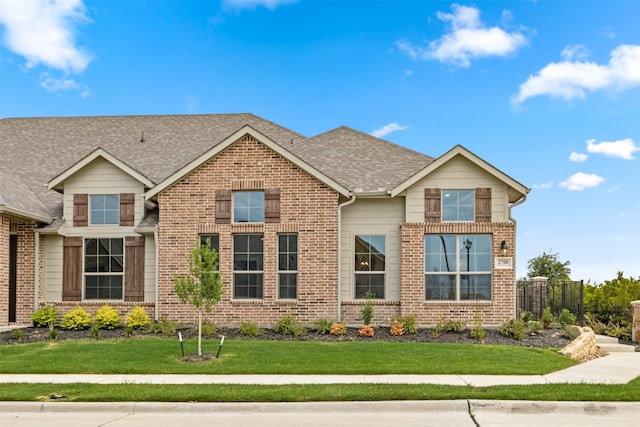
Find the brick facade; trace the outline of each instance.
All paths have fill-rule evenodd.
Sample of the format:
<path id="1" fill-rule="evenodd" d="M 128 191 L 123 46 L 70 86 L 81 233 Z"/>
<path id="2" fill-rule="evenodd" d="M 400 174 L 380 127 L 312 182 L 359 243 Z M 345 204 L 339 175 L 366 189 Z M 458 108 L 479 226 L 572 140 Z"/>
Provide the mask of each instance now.
<path id="1" fill-rule="evenodd" d="M 173 274 L 186 274 L 188 270 L 188 256 L 200 234 L 219 234 L 220 270 L 223 274 L 224 291 L 223 298 L 208 318 L 221 325 L 237 325 L 244 321 L 253 321 L 262 326 L 272 326 L 275 321 L 286 314 L 294 315 L 301 322 L 310 323 L 319 318 L 337 318 L 337 214 L 338 194 L 253 138 L 247 135 L 207 162 L 157 197 L 160 209 L 159 230 L 159 261 L 158 310 L 159 316 L 192 323 L 197 315 L 191 306 L 181 303 L 174 292 Z M 280 222 L 253 224 L 249 223 L 235 224 L 216 223 L 216 190 L 262 189 L 280 189 Z M 263 298 L 258 300 L 233 299 L 232 238 L 236 233 L 258 233 L 263 235 L 264 261 Z M 277 280 L 278 233 L 298 233 L 298 298 L 294 300 L 279 300 Z"/>
<path id="2" fill-rule="evenodd" d="M 472 325 L 475 316 L 479 316 L 484 326 L 499 326 L 504 320 L 515 317 L 515 269 L 492 269 L 492 299 L 488 301 L 425 301 L 424 242 L 424 234 L 492 234 L 492 251 L 495 258 L 500 252 L 501 240 L 505 240 L 509 247 L 510 254 L 514 253 L 515 231 L 513 223 L 452 223 L 448 224 L 434 223 L 403 223 L 401 227 L 402 243 L 402 269 L 401 314 L 405 316 L 414 315 L 418 325 L 434 325 L 443 319 L 461 320 Z"/>
<path id="3" fill-rule="evenodd" d="M 10 218 L 0 215 L 0 260 L 3 260 L 0 263 L 0 325 L 4 325 L 8 324 L 9 308 L 9 263 L 10 227 Z"/>

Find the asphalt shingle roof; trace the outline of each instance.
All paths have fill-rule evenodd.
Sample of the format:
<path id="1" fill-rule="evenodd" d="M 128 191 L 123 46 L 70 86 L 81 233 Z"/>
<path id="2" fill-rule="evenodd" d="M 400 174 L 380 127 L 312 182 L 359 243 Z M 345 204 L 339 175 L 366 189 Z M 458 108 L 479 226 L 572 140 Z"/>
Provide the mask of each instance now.
<path id="1" fill-rule="evenodd" d="M 48 118 L 20 118 L 0 120 L 0 195 L 6 205 L 53 218 L 61 215 L 61 194 L 47 189 L 48 182 L 98 148 L 102 148 L 157 184 L 244 126 L 249 125 L 340 184 L 352 190 L 376 191 L 381 188 L 391 189 L 431 162 L 432 158 L 349 128 L 342 127 L 309 139 L 300 134 L 251 114 L 195 115 L 66 117 Z"/>

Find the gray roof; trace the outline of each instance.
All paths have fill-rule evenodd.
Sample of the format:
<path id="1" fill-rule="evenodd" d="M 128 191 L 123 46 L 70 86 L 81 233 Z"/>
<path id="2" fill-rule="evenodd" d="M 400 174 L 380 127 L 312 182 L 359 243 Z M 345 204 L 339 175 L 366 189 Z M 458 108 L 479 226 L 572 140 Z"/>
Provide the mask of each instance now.
<path id="1" fill-rule="evenodd" d="M 244 126 L 249 125 L 346 188 L 373 191 L 383 188 L 391 189 L 431 162 L 432 158 L 349 128 L 342 127 L 309 139 L 295 132 L 252 114 L 235 114 L 203 115 L 61 117 L 55 118 L 12 118 L 0 120 L 0 195 L 6 205 L 39 215 L 45 215 L 53 219 L 61 215 L 62 195 L 46 188 L 49 181 L 75 164 L 99 147 L 107 151 L 156 184 L 160 182 L 204 153 Z"/>

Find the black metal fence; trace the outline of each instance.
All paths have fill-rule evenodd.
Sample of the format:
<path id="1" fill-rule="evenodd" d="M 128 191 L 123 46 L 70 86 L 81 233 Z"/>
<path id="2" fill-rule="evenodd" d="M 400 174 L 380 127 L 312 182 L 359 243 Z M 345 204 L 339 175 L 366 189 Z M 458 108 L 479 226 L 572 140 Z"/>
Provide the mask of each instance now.
<path id="1" fill-rule="evenodd" d="M 550 307 L 552 314 L 555 316 L 559 315 L 562 309 L 566 309 L 576 316 L 577 321 L 582 325 L 584 321 L 584 305 L 583 301 L 584 291 L 584 285 L 583 281 L 574 281 L 552 282 L 541 281 L 531 282 L 518 282 L 516 297 L 516 304 L 518 317 L 523 312 L 528 312 L 532 313 L 535 319 L 540 319 L 545 308 Z"/>

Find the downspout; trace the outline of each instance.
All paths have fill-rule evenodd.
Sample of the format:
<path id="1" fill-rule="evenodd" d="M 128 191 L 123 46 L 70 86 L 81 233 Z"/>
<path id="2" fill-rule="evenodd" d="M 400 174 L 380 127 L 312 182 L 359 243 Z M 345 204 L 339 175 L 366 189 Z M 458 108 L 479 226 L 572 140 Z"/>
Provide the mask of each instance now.
<path id="1" fill-rule="evenodd" d="M 517 200 L 512 204 L 508 205 L 509 213 L 509 220 L 514 224 L 513 249 L 513 264 L 514 272 L 516 271 L 517 260 L 516 259 L 516 252 L 517 246 L 516 242 L 517 230 L 517 221 L 513 218 L 512 213 L 512 209 L 517 206 L 525 202 L 527 197 L 525 193 L 521 198 Z M 514 313 L 517 313 L 517 298 L 514 298 Z M 517 278 L 514 273 L 514 285 Z"/>
<path id="2" fill-rule="evenodd" d="M 40 259 L 40 233 L 36 230 L 34 234 L 35 243 L 34 266 L 34 312 L 39 309 L 39 294 L 40 280 L 39 275 L 40 267 L 39 269 Z"/>
<path id="3" fill-rule="evenodd" d="M 159 307 L 159 240 L 158 242 L 159 237 L 158 226 L 156 225 L 154 229 L 155 258 L 155 294 L 154 301 L 155 307 L 154 314 L 155 312 L 154 319 L 157 322 L 159 319 L 159 313 L 158 315 Z"/>
<path id="4" fill-rule="evenodd" d="M 341 304 L 342 274 L 341 262 L 342 258 L 342 251 L 341 247 L 342 239 L 342 208 L 351 204 L 355 202 L 356 198 L 355 194 L 350 193 L 350 199 L 338 205 L 338 224 L 337 259 L 337 270 L 338 276 L 337 285 L 337 320 L 341 322 Z"/>

